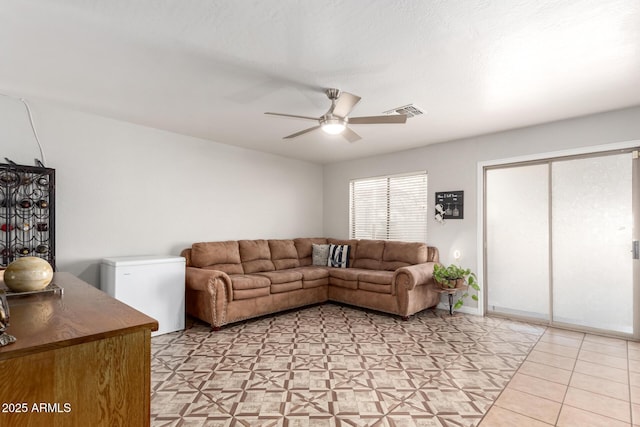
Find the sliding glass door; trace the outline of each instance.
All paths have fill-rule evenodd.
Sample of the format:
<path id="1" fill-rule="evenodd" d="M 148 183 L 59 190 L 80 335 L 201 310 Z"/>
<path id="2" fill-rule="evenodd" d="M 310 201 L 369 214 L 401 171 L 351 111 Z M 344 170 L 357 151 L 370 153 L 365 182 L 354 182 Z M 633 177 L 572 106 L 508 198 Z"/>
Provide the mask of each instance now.
<path id="1" fill-rule="evenodd" d="M 510 167 L 486 171 L 486 244 L 489 256 L 486 257 L 486 270 L 490 286 L 488 296 L 488 311 L 499 312 L 543 319 L 549 319 L 549 273 L 548 250 L 549 245 L 548 198 L 548 168 L 546 164 L 517 167 Z"/>
<path id="2" fill-rule="evenodd" d="M 617 152 L 572 158 L 551 159 L 533 164 L 519 164 L 485 169 L 485 287 L 487 291 L 487 311 L 547 320 L 551 324 L 599 330 L 625 335 L 637 333 L 634 327 L 634 301 L 636 293 L 634 281 L 632 249 L 634 226 L 633 175 L 634 160 L 631 152 Z"/>
<path id="3" fill-rule="evenodd" d="M 633 278 L 631 250 L 633 221 L 632 208 L 632 153 L 612 155 L 551 162 L 552 190 L 553 317 L 554 321 L 632 334 L 633 330 Z"/>

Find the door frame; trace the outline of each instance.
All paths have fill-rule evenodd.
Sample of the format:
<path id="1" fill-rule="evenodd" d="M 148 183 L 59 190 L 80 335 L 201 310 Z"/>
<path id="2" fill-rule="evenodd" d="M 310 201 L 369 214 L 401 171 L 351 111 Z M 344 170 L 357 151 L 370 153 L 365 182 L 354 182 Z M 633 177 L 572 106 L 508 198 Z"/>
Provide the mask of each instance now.
<path id="1" fill-rule="evenodd" d="M 488 299 L 486 281 L 486 225 L 485 218 L 486 194 L 485 169 L 504 166 L 512 164 L 519 164 L 534 163 L 560 159 L 564 157 L 575 157 L 595 155 L 615 151 L 627 151 L 640 146 L 640 140 L 631 140 L 622 142 L 582 147 L 571 149 L 549 152 L 478 162 L 477 167 L 477 228 L 478 232 L 477 249 L 477 273 L 482 291 L 478 307 L 478 314 L 484 316 L 487 312 Z M 640 261 L 633 262 L 634 288 L 634 332 L 632 338 L 640 339 L 640 282 Z M 640 196 L 639 192 L 634 192 L 633 208 L 635 213 L 634 217 L 633 240 L 640 240 Z M 640 168 L 636 162 L 633 169 L 633 179 L 635 188 L 640 188 Z M 540 319 L 523 319 L 539 323 Z M 627 338 L 632 337 L 628 334 L 619 334 Z M 564 327 L 561 323 L 553 326 Z M 580 330 L 587 330 L 587 327 Z"/>

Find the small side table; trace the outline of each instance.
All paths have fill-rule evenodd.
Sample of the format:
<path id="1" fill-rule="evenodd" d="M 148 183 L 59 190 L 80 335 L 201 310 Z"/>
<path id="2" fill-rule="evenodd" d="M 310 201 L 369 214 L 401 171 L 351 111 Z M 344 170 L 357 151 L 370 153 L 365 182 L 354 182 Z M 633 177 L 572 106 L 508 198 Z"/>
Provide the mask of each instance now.
<path id="1" fill-rule="evenodd" d="M 448 296 L 449 308 L 449 312 L 451 316 L 453 313 L 453 296 L 459 292 L 460 291 L 464 291 L 468 290 L 468 285 L 462 285 L 464 286 L 453 288 L 448 288 L 446 289 L 435 286 L 434 289 L 437 292 L 441 294 L 447 294 Z"/>

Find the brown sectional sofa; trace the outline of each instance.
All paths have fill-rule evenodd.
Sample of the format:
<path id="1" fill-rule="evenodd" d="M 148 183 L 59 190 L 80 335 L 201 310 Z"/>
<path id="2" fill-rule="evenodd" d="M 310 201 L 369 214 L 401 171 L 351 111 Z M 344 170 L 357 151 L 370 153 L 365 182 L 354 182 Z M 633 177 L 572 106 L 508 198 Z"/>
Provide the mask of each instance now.
<path id="1" fill-rule="evenodd" d="M 334 301 L 398 315 L 404 318 L 437 304 L 440 296 L 433 288 L 432 268 L 438 261 L 438 250 L 423 243 L 376 240 L 340 240 L 328 238 L 298 238 L 273 240 L 248 240 L 196 243 L 181 252 L 186 259 L 186 307 L 187 313 L 209 323 L 213 328 L 267 314 L 327 301 Z M 312 264 L 313 244 L 350 245 L 349 268 L 339 268 Z"/>

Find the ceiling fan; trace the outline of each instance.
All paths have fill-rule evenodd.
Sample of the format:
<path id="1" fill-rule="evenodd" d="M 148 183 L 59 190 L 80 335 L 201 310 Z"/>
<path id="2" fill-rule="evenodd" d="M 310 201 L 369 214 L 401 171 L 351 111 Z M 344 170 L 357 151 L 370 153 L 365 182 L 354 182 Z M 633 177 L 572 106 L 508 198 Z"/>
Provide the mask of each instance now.
<path id="1" fill-rule="evenodd" d="M 331 106 L 327 112 L 320 117 L 313 117 L 279 113 L 267 112 L 264 114 L 278 116 L 298 118 L 316 121 L 318 125 L 295 133 L 284 137 L 283 139 L 291 139 L 313 131 L 317 129 L 321 129 L 326 133 L 332 135 L 341 135 L 350 142 L 354 142 L 361 139 L 359 135 L 347 126 L 347 124 L 380 124 L 405 123 L 408 117 L 404 114 L 375 116 L 355 117 L 350 118 L 349 115 L 352 110 L 360 100 L 360 97 L 347 92 L 342 92 L 337 89 L 331 88 L 324 92 L 331 101 Z"/>

